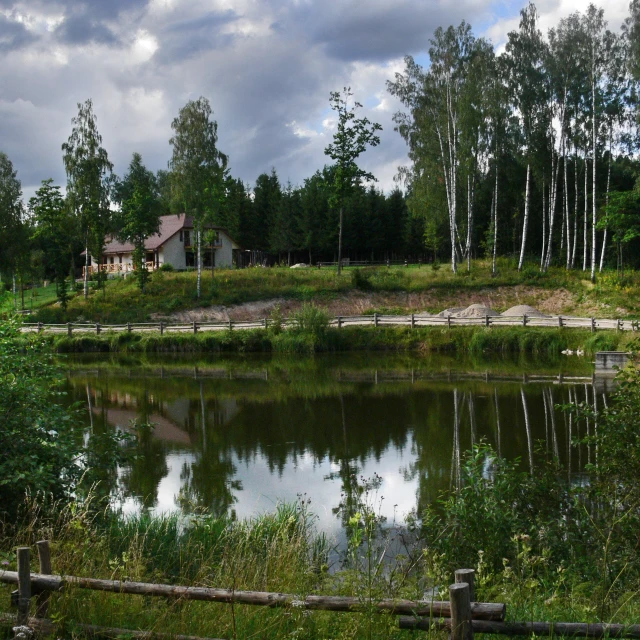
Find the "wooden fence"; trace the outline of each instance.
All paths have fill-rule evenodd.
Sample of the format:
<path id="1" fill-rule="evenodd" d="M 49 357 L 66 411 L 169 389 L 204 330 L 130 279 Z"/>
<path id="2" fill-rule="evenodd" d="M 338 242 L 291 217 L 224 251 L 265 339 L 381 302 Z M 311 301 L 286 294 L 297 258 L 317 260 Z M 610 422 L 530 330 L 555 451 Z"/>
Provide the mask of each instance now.
<path id="1" fill-rule="evenodd" d="M 505 327 L 514 326 L 556 328 L 586 328 L 593 332 L 600 330 L 637 331 L 640 329 L 640 321 L 636 320 L 586 318 L 569 316 L 540 317 L 534 316 L 487 316 L 468 318 L 432 316 L 418 314 L 400 315 L 383 315 L 375 313 L 371 315 L 347 316 L 337 316 L 329 320 L 330 326 L 340 328 L 351 326 L 405 326 L 410 328 L 433 326 L 448 328 L 463 326 Z M 151 323 L 126 323 L 110 325 L 98 323 L 68 323 L 64 324 L 22 323 L 22 330 L 26 332 L 43 332 L 72 335 L 73 333 L 130 332 L 190 333 L 196 334 L 201 331 L 217 331 L 247 329 L 268 328 L 271 320 L 264 318 L 259 320 L 206 322 L 196 321 L 177 323 L 167 323 L 162 321 Z M 297 327 L 298 320 L 291 318 L 286 318 L 280 323 L 283 328 Z"/>
<path id="2" fill-rule="evenodd" d="M 474 570 L 462 569 L 455 572 L 455 583 L 449 586 L 450 601 L 413 601 L 400 599 L 368 601 L 355 597 L 312 595 L 298 596 L 291 594 L 170 585 L 99 579 L 84 577 L 52 575 L 49 541 L 41 541 L 37 543 L 41 573 L 30 573 L 30 547 L 22 547 L 17 549 L 18 571 L 0 571 L 0 582 L 18 585 L 18 589 L 12 593 L 12 602 L 18 609 L 18 616 L 0 615 L 0 622 L 15 625 L 16 638 L 21 632 L 20 627 L 27 626 L 36 631 L 48 634 L 55 631 L 55 624 L 45 618 L 48 611 L 50 594 L 69 587 L 125 594 L 280 608 L 293 608 L 315 611 L 384 613 L 399 616 L 398 622 L 400 629 L 443 629 L 449 631 L 451 640 L 473 640 L 474 633 L 486 633 L 503 635 L 559 635 L 579 637 L 609 637 L 640 638 L 640 625 L 530 622 L 505 622 L 506 604 L 476 602 L 474 592 Z M 125 635 L 138 638 L 156 637 L 183 640 L 209 640 L 190 636 L 166 634 L 155 632 L 102 627 L 88 624 L 74 623 L 79 632 L 86 634 L 114 638 Z M 36 617 L 30 617 L 31 599 L 36 595 Z"/>

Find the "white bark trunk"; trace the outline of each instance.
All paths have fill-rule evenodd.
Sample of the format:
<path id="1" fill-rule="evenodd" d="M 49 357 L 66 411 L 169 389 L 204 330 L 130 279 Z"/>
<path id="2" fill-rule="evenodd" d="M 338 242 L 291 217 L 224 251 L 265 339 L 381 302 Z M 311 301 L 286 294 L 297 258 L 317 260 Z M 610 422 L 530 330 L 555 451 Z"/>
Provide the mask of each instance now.
<path id="1" fill-rule="evenodd" d="M 521 249 L 519 261 L 518 271 L 522 271 L 526 247 L 527 232 L 529 219 L 529 202 L 530 180 L 530 165 L 528 162 L 527 166 L 525 200 L 525 206 Z"/>
<path id="2" fill-rule="evenodd" d="M 89 253 L 88 246 L 85 246 L 85 252 L 86 258 L 85 263 L 85 270 L 83 282 L 83 294 L 85 299 L 88 298 L 88 280 L 90 265 L 90 257 Z M 98 269 L 101 267 L 98 265 Z"/>
<path id="3" fill-rule="evenodd" d="M 201 242 L 201 237 L 200 222 L 198 223 L 197 236 L 197 298 L 199 299 L 201 296 L 201 269 L 202 265 Z"/>
<path id="4" fill-rule="evenodd" d="M 608 167 L 607 184 L 605 202 L 605 206 L 608 207 L 609 203 L 610 183 L 611 177 L 612 155 L 612 125 L 609 126 L 609 152 Z M 607 226 L 605 226 L 603 237 L 603 241 L 600 258 L 599 268 L 599 272 L 602 272 L 604 261 L 605 252 L 607 240 L 608 230 Z"/>
<path id="5" fill-rule="evenodd" d="M 588 158 L 585 152 L 585 173 L 584 196 L 584 207 L 583 230 L 583 271 L 586 271 L 587 267 L 588 243 Z"/>
<path id="6" fill-rule="evenodd" d="M 546 211 L 547 213 L 545 196 L 546 192 L 546 187 L 544 178 L 543 177 L 542 194 L 542 245 L 540 266 L 540 270 L 543 271 L 546 263 L 546 257 L 545 253 L 546 247 L 546 240 L 547 220 Z"/>
<path id="7" fill-rule="evenodd" d="M 592 234 L 591 257 L 591 281 L 595 282 L 596 257 L 597 253 L 596 238 L 596 182 L 597 148 L 597 130 L 596 107 L 595 59 L 595 53 L 593 57 L 592 74 Z"/>
<path id="8" fill-rule="evenodd" d="M 496 273 L 497 255 L 497 238 L 498 220 L 497 216 L 498 206 L 498 171 L 497 160 L 496 163 L 495 189 L 494 198 L 494 205 L 493 220 L 494 224 L 493 233 L 493 246 L 492 269 L 492 274 L 495 275 Z"/>

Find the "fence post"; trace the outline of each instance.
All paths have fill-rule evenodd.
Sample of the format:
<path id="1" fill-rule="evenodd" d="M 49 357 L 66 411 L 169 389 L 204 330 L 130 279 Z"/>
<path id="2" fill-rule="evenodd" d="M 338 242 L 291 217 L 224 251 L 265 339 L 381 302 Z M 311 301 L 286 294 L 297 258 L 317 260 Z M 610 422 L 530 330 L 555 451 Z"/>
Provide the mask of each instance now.
<path id="1" fill-rule="evenodd" d="M 458 583 L 450 585 L 449 589 L 451 608 L 451 640 L 473 640 L 473 631 L 471 619 L 471 603 L 469 595 L 469 585 L 466 583 Z"/>
<path id="2" fill-rule="evenodd" d="M 265 330 L 268 326 L 268 322 L 267 318 L 264 318 L 263 321 Z"/>
<path id="3" fill-rule="evenodd" d="M 342 327 L 342 318 L 341 316 L 337 316 L 337 325 L 339 329 Z"/>
<path id="4" fill-rule="evenodd" d="M 19 547 L 17 550 L 18 572 L 18 615 L 17 622 L 18 626 L 23 626 L 27 625 L 28 621 L 30 604 L 31 592 L 30 559 L 30 547 Z"/>
<path id="5" fill-rule="evenodd" d="M 378 316 L 377 312 L 375 313 L 374 314 L 374 326 L 377 327 L 378 327 Z"/>
<path id="6" fill-rule="evenodd" d="M 622 331 L 623 329 L 623 322 L 621 319 L 617 319 L 616 322 L 616 327 L 618 331 Z"/>
<path id="7" fill-rule="evenodd" d="M 52 575 L 52 568 L 49 540 L 43 540 L 36 543 L 39 557 L 39 573 L 45 575 Z M 48 610 L 50 596 L 50 592 L 46 591 L 41 591 L 36 598 L 36 617 L 45 618 L 47 614 Z"/>
<path id="8" fill-rule="evenodd" d="M 127 331 L 130 333 L 132 329 L 131 327 L 131 323 L 128 322 L 127 325 Z"/>
<path id="9" fill-rule="evenodd" d="M 71 337 L 72 335 L 72 324 L 70 321 L 68 324 L 67 322 L 67 326 L 68 336 Z"/>
<path id="10" fill-rule="evenodd" d="M 594 333 L 596 329 L 596 322 L 594 317 L 591 317 L 591 332 Z"/>
<path id="11" fill-rule="evenodd" d="M 526 327 L 527 323 L 527 316 L 525 313 L 523 316 L 523 327 Z"/>
<path id="12" fill-rule="evenodd" d="M 101 328 L 100 323 L 96 323 L 96 334 L 99 335 L 101 331 Z"/>
<path id="13" fill-rule="evenodd" d="M 43 330 L 43 326 L 42 322 L 38 322 L 38 326 L 37 329 L 38 333 L 41 333 Z"/>
<path id="14" fill-rule="evenodd" d="M 192 324 L 193 328 L 193 333 L 196 334 L 197 334 L 198 327 L 197 326 L 197 322 L 195 321 L 194 320 Z"/>
<path id="15" fill-rule="evenodd" d="M 562 316 L 559 316 L 558 319 L 558 325 L 561 329 L 563 326 L 563 321 Z"/>
<path id="16" fill-rule="evenodd" d="M 414 329 L 415 327 L 415 318 L 413 312 L 411 315 L 411 329 Z"/>
<path id="17" fill-rule="evenodd" d="M 229 319 L 229 330 L 231 331 L 233 328 L 232 321 L 233 320 Z"/>
<path id="18" fill-rule="evenodd" d="M 449 314 L 447 317 L 447 323 L 449 330 L 451 327 L 451 317 Z"/>
<path id="19" fill-rule="evenodd" d="M 491 326 L 490 325 L 489 315 L 485 315 L 485 326 L 487 327 Z"/>
<path id="20" fill-rule="evenodd" d="M 162 336 L 164 332 L 164 323 L 162 321 L 159 323 L 159 327 L 160 335 Z"/>
<path id="21" fill-rule="evenodd" d="M 476 602 L 475 593 L 475 570 L 471 569 L 457 569 L 454 574 L 455 578 L 454 583 L 467 583 L 469 586 L 469 598 L 471 602 Z"/>

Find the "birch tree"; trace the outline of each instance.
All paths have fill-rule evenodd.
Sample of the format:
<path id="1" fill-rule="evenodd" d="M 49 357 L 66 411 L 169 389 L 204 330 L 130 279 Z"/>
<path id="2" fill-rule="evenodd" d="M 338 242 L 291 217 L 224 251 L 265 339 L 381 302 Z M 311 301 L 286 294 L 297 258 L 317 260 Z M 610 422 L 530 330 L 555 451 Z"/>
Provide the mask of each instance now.
<path id="1" fill-rule="evenodd" d="M 106 151 L 102 146 L 102 138 L 97 129 L 97 119 L 93 111 L 92 99 L 89 99 L 83 103 L 78 103 L 78 115 L 72 118 L 72 132 L 67 141 L 62 146 L 64 164 L 67 176 L 67 199 L 71 209 L 77 217 L 84 237 L 85 252 L 84 289 L 84 297 L 88 298 L 88 282 L 91 254 L 101 268 L 105 237 L 110 230 L 111 214 L 110 199 L 113 182 L 112 172 L 113 168 Z M 101 271 L 98 276 L 101 282 Z"/>
<path id="2" fill-rule="evenodd" d="M 212 208 L 217 206 L 216 200 L 222 189 L 222 184 L 227 163 L 227 156 L 217 149 L 217 121 L 210 119 L 213 113 L 209 101 L 201 96 L 198 100 L 190 101 L 180 109 L 179 115 L 173 120 L 171 126 L 174 132 L 169 142 L 173 148 L 172 158 L 169 163 L 172 199 L 187 214 L 193 217 L 196 240 L 197 284 L 197 297 L 201 298 L 202 246 L 202 235 L 205 217 Z"/>
<path id="3" fill-rule="evenodd" d="M 541 89 L 545 86 L 544 79 L 543 60 L 545 48 L 541 33 L 537 27 L 537 11 L 534 4 L 530 3 L 521 12 L 519 31 L 509 33 L 506 48 L 507 58 L 509 65 L 509 82 L 514 109 L 517 113 L 521 124 L 524 141 L 524 152 L 526 167 L 525 201 L 520 254 L 517 270 L 522 270 L 525 256 L 530 212 L 531 167 L 534 142 L 534 138 L 544 124 L 546 101 Z"/>

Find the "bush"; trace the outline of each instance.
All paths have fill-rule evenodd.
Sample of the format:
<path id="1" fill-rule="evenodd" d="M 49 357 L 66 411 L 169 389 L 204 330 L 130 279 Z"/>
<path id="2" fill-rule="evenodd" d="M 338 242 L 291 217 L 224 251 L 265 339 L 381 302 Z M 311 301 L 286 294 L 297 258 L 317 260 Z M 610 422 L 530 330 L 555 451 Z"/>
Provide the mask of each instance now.
<path id="1" fill-rule="evenodd" d="M 312 336 L 317 343 L 323 342 L 326 336 L 329 325 L 329 317 L 326 311 L 323 309 L 311 304 L 304 304 L 300 310 L 294 315 L 297 325 L 297 330 L 302 333 Z"/>
<path id="2" fill-rule="evenodd" d="M 356 268 L 351 271 L 351 278 L 352 286 L 357 289 L 364 291 L 372 289 L 371 280 L 371 272 L 358 268 Z"/>
<path id="3" fill-rule="evenodd" d="M 168 263 L 164 263 L 159 267 L 159 271 L 164 272 L 174 272 L 175 270 L 172 264 Z"/>

